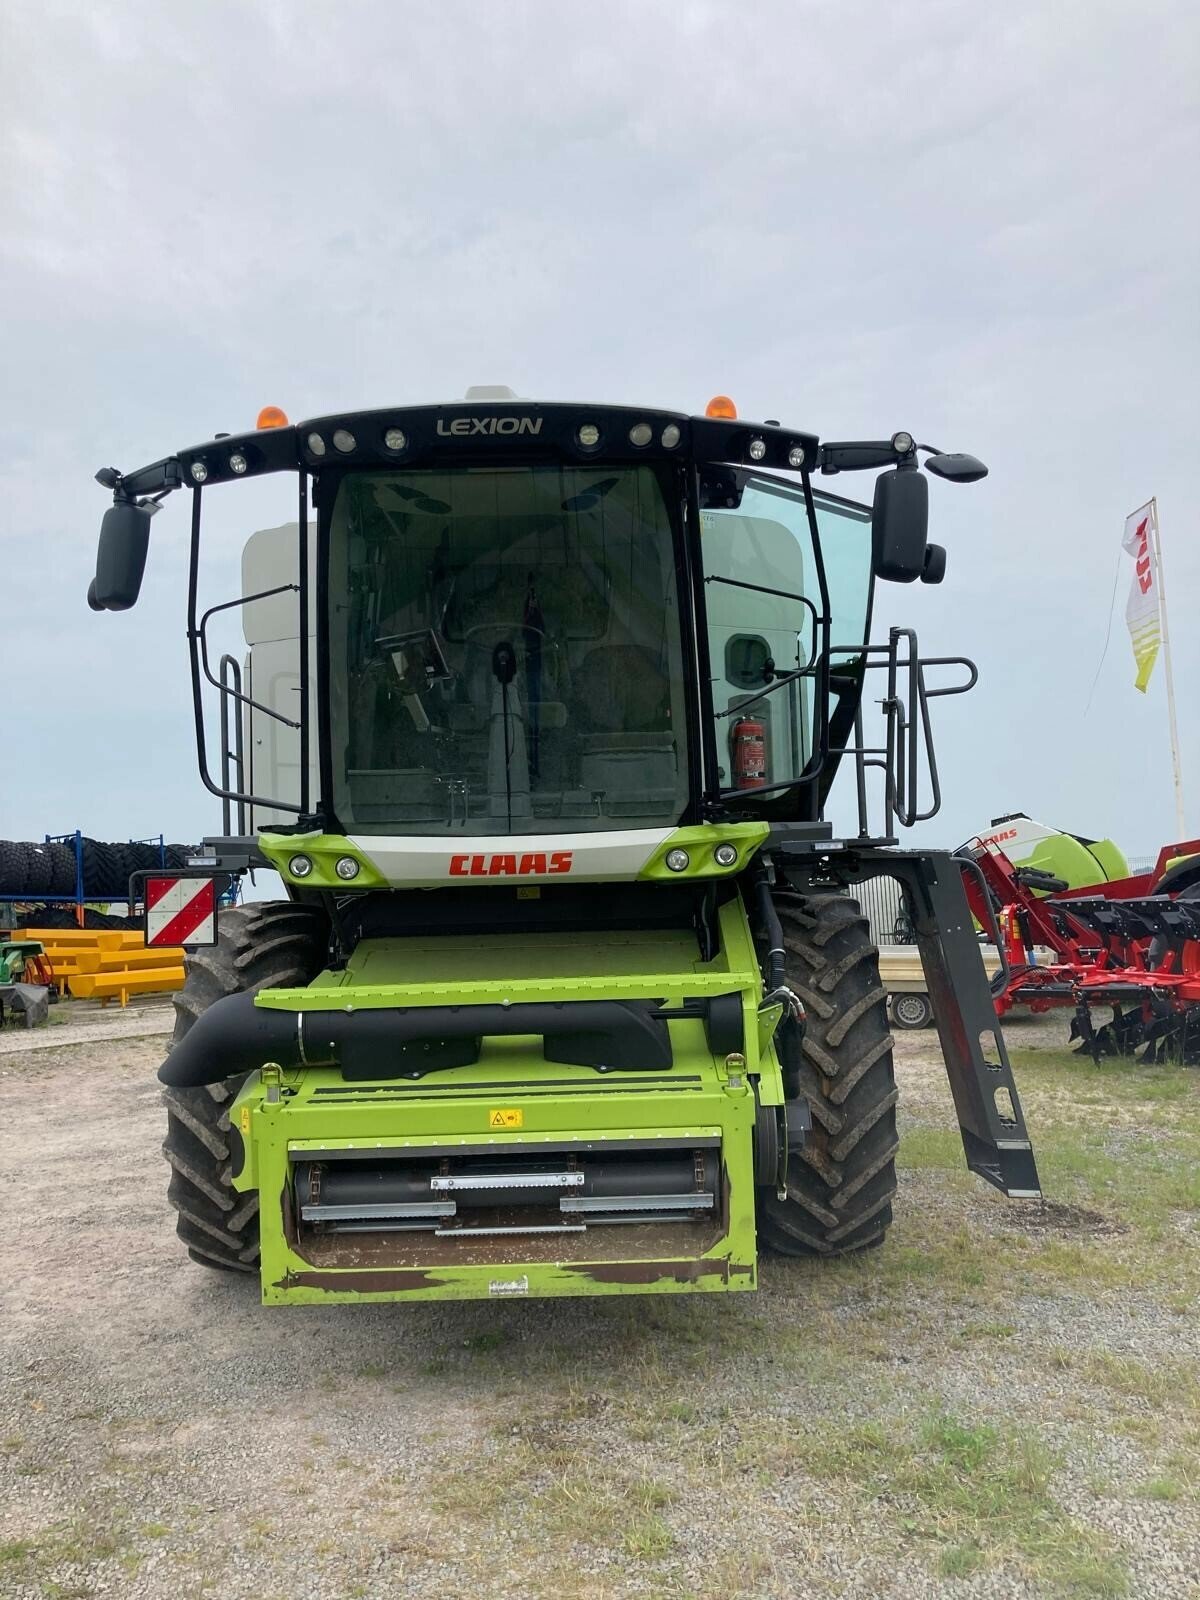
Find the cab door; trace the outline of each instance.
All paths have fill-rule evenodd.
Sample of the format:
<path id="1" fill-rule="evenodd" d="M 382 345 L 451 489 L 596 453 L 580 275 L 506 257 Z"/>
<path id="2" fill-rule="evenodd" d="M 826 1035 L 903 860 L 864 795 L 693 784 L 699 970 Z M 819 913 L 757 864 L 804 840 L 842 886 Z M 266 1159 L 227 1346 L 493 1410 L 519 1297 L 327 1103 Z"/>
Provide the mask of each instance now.
<path id="1" fill-rule="evenodd" d="M 760 788 L 782 785 L 799 778 L 813 754 L 814 698 L 819 680 L 818 661 L 827 636 L 835 660 L 866 640 L 871 598 L 870 508 L 813 491 L 820 549 L 814 545 L 801 483 L 761 474 L 737 472 L 724 480 L 733 492 L 717 497 L 727 502 L 701 509 L 700 520 L 713 711 L 720 788 L 743 786 L 735 754 L 742 728 L 759 724 L 764 745 Z"/>

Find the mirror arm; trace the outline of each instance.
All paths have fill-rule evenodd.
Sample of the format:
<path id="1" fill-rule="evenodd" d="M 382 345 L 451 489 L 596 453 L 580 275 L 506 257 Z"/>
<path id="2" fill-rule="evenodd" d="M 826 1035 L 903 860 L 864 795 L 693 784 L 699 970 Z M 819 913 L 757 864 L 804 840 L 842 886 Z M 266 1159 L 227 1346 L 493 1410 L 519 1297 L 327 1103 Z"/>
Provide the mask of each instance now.
<path id="1" fill-rule="evenodd" d="M 105 468 L 94 474 L 98 483 L 113 490 L 114 503 L 136 503 L 139 496 L 152 496 L 156 502 L 173 490 L 183 486 L 182 468 L 178 458 L 166 458 L 128 474 L 123 474 L 112 468 Z"/>

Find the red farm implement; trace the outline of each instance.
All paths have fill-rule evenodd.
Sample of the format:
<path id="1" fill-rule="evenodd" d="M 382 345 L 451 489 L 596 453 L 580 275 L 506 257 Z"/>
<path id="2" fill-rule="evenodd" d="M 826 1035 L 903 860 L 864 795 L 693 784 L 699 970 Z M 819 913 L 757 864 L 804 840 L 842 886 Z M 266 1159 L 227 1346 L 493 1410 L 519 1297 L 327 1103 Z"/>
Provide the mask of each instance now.
<path id="1" fill-rule="evenodd" d="M 1098 1060 L 1102 1055 L 1132 1055 L 1144 1046 L 1143 1060 L 1177 1060 L 1200 1065 L 1200 839 L 1163 848 L 1152 871 L 1073 891 L 1045 872 L 1014 866 L 1000 849 L 977 840 L 963 852 L 974 864 L 963 869 L 968 899 L 977 922 L 997 933 L 1003 963 L 992 984 L 998 1016 L 1020 1004 L 1036 1012 L 1065 1006 L 1074 1009 L 1072 1036 Z M 1110 1019 L 1098 1022 L 1094 1012 L 1110 1010 Z M 1037 951 L 1050 951 L 1050 960 L 1038 960 Z"/>

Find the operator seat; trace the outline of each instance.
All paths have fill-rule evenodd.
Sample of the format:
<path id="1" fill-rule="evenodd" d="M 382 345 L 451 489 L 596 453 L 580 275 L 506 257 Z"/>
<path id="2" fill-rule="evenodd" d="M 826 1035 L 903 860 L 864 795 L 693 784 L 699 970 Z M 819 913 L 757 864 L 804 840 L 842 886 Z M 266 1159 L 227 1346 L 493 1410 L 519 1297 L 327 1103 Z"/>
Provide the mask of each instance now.
<path id="1" fill-rule="evenodd" d="M 674 801 L 676 782 L 676 752 L 670 712 L 670 684 L 660 658 L 640 645 L 602 645 L 588 652 L 574 674 L 573 721 L 580 735 L 579 766 L 581 788 L 604 796 L 602 810 L 611 816 L 660 815 Z"/>

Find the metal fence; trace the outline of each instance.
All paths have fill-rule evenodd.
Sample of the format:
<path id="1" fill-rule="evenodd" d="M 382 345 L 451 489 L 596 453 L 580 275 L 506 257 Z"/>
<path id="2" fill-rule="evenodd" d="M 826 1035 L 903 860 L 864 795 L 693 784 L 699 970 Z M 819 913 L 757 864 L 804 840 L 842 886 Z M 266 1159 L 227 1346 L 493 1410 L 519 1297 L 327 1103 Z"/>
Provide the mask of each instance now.
<path id="1" fill-rule="evenodd" d="M 853 891 L 869 921 L 872 938 L 877 945 L 901 945 L 914 943 L 914 939 L 903 904 L 900 885 L 891 877 L 877 877 L 863 881 Z"/>

